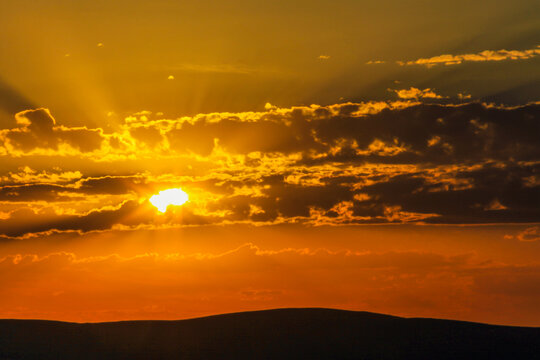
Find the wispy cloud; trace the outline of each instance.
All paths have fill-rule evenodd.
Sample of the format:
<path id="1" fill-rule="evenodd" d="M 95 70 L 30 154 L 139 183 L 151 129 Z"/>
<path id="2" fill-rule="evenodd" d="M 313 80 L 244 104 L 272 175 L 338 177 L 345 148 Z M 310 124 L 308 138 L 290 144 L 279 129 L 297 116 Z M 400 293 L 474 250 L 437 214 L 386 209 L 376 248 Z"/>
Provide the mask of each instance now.
<path id="1" fill-rule="evenodd" d="M 522 242 L 533 242 L 540 241 L 540 227 L 538 226 L 533 226 L 535 227 L 530 227 L 525 229 L 521 231 L 515 235 L 506 235 L 505 238 L 508 239 L 516 239 Z"/>
<path id="2" fill-rule="evenodd" d="M 445 54 L 427 58 L 420 58 L 415 60 L 401 61 L 396 62 L 400 65 L 404 66 L 419 65 L 428 67 L 432 67 L 438 65 L 454 65 L 461 64 L 465 62 L 480 62 L 495 61 L 518 60 L 526 60 L 540 55 L 540 45 L 539 47 L 523 50 L 507 50 L 503 49 L 499 50 L 486 50 L 477 53 L 457 54 L 459 55 Z"/>

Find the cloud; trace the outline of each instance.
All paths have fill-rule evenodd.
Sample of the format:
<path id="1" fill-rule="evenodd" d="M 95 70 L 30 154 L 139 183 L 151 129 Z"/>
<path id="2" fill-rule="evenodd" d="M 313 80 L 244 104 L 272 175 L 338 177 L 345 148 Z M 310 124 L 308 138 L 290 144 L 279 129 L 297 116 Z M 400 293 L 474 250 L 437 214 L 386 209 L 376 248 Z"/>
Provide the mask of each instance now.
<path id="1" fill-rule="evenodd" d="M 19 112 L 14 116 L 19 127 L 0 131 L 0 142 L 3 142 L 4 152 L 17 156 L 28 154 L 66 153 L 89 152 L 99 149 L 103 140 L 101 129 L 88 129 L 85 127 L 66 127 L 56 125 L 56 121 L 53 117 L 48 109 L 42 108 L 32 110 L 27 110 Z"/>
<path id="2" fill-rule="evenodd" d="M 17 172 L 9 172 L 0 178 L 1 183 L 4 185 L 34 183 L 58 183 L 67 182 L 72 180 L 81 178 L 82 176 L 81 171 L 63 171 L 59 168 L 53 169 L 49 171 L 44 170 L 39 172 L 27 166 L 19 168 Z"/>
<path id="3" fill-rule="evenodd" d="M 65 231 L 82 232 L 111 229 L 114 225 L 129 224 L 129 217 L 139 209 L 139 205 L 133 201 L 122 203 L 118 208 L 106 208 L 93 210 L 83 215 L 60 215 L 48 213 L 37 213 L 28 208 L 21 208 L 11 213 L 9 218 L 0 220 L 0 234 L 10 237 L 22 237 L 29 234 L 33 235 L 43 233 L 54 231 L 59 232 Z M 144 217 L 138 220 L 144 222 Z"/>
<path id="4" fill-rule="evenodd" d="M 176 121 L 147 123 L 139 126 L 147 131 L 154 131 L 154 143 L 161 135 L 166 139 L 171 149 L 179 153 L 194 152 L 207 157 L 217 146 L 225 151 L 232 154 L 245 154 L 253 152 L 290 154 L 299 152 L 305 161 L 331 158 L 348 151 L 351 160 L 379 162 L 383 160 L 403 163 L 432 161 L 438 157 L 440 161 L 455 161 L 459 158 L 522 159 L 538 157 L 537 136 L 533 135 L 539 128 L 537 121 L 532 120 L 539 111 L 539 105 L 534 104 L 517 108 L 499 108 L 473 103 L 461 105 L 410 104 L 401 108 L 388 103 L 358 104 L 347 103 L 326 107 L 304 107 L 288 109 L 272 110 L 265 113 L 227 114 L 218 114 L 187 119 L 180 123 Z M 431 90 L 413 90 L 411 96 L 438 97 Z M 439 146 L 427 146 L 428 140 L 438 135 L 441 139 Z M 385 144 L 387 152 L 381 151 L 379 143 Z M 390 150 L 393 146 L 403 151 Z"/>
<path id="5" fill-rule="evenodd" d="M 533 242 L 540 241 L 540 227 L 538 226 L 533 226 L 535 227 L 531 227 L 527 228 L 520 232 L 516 235 L 505 235 L 505 238 L 510 239 L 516 239 L 522 242 Z"/>
<path id="6" fill-rule="evenodd" d="M 455 55 L 448 54 L 440 55 L 428 58 L 420 58 L 415 60 L 403 61 L 398 61 L 398 64 L 403 66 L 408 65 L 419 65 L 428 67 L 432 67 L 438 65 L 448 65 L 446 66 L 461 64 L 465 62 L 480 62 L 495 61 L 518 60 L 524 60 L 533 58 L 540 55 L 540 45 L 536 48 L 521 50 L 507 50 L 503 49 L 499 50 L 485 50 L 481 52 Z"/>
<path id="7" fill-rule="evenodd" d="M 442 96 L 435 93 L 432 89 L 428 88 L 421 90 L 417 88 L 412 87 L 409 89 L 404 89 L 398 90 L 388 89 L 388 91 L 395 92 L 399 98 L 408 100 L 409 99 L 423 99 L 421 98 L 430 99 L 442 99 Z"/>
<path id="8" fill-rule="evenodd" d="M 287 169 L 280 175 L 265 176 L 260 174 L 245 177 L 242 173 L 223 179 L 217 174 L 210 178 L 188 177 L 161 179 L 143 174 L 127 177 L 84 178 L 61 185 L 36 184 L 5 186 L 0 193 L 0 201 L 13 205 L 0 222 L 0 234 L 11 237 L 22 237 L 50 231 L 70 231 L 85 232 L 98 230 L 198 226 L 216 224 L 248 223 L 258 225 L 288 223 L 301 223 L 312 226 L 387 223 L 420 223 L 453 224 L 526 222 L 537 222 L 540 216 L 537 205 L 538 187 L 530 187 L 524 184 L 529 174 L 540 170 L 539 165 L 532 166 L 504 165 L 497 162 L 488 164 L 457 167 L 449 165 L 421 169 L 415 166 L 397 168 L 390 166 L 386 169 L 375 166 L 344 171 L 334 167 L 320 167 L 307 172 L 305 167 Z M 170 209 L 162 216 L 144 200 L 159 189 L 181 187 L 187 191 L 192 200 L 182 207 Z M 109 205 L 93 210 L 95 206 L 107 200 Z"/>
<path id="9" fill-rule="evenodd" d="M 205 157 L 222 152 L 232 155 L 247 155 L 251 153 L 298 155 L 305 161 L 335 161 L 339 158 L 359 161 L 403 163 L 441 161 L 456 161 L 464 157 L 480 159 L 523 160 L 538 158 L 537 136 L 538 124 L 534 119 L 538 114 L 540 106 L 535 104 L 512 108 L 498 107 L 475 103 L 455 105 L 425 104 L 410 101 L 388 103 L 384 102 L 354 103 L 281 109 L 273 106 L 262 112 L 200 114 L 196 116 L 170 120 L 149 120 L 147 115 L 128 117 L 121 132 L 106 133 L 101 129 L 58 126 L 47 109 L 23 111 L 17 115 L 19 127 L 1 131 L 0 138 L 3 142 L 0 151 L 11 156 L 48 155 L 84 156 L 99 161 L 112 161 L 134 157 L 166 158 L 196 154 Z M 408 90 L 396 90 L 397 95 L 407 98 L 440 98 L 432 90 L 412 88 Z"/>

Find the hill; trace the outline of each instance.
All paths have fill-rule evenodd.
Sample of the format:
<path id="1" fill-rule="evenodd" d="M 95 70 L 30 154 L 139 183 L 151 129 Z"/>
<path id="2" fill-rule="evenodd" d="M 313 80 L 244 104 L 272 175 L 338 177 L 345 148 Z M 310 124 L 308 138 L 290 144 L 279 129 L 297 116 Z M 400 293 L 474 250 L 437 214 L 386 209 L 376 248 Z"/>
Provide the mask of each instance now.
<path id="1" fill-rule="evenodd" d="M 0 320 L 0 359 L 256 359 L 540 359 L 540 328 L 510 327 L 458 321 L 417 318 L 403 318 L 372 313 L 326 309 L 310 308 L 306 309 L 281 309 L 228 314 L 178 321 L 129 321 L 102 323 L 73 323 L 37 320 Z"/>

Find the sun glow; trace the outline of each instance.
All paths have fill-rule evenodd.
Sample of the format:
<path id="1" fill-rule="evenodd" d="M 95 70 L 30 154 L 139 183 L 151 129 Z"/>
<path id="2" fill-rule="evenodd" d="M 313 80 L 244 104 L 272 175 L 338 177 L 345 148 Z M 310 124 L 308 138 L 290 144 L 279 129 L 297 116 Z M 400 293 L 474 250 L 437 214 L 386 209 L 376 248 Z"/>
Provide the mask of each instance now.
<path id="1" fill-rule="evenodd" d="M 155 206 L 160 212 L 164 213 L 169 205 L 174 205 L 179 206 L 185 204 L 189 199 L 188 194 L 179 188 L 174 188 L 161 191 L 157 194 L 152 196 L 149 200 L 151 204 Z"/>

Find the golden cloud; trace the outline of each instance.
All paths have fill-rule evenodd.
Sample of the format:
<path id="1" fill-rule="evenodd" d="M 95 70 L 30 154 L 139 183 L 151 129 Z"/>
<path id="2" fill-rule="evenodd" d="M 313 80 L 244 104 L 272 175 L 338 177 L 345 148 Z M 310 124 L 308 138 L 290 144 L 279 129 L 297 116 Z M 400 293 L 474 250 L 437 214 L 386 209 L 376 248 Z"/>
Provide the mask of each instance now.
<path id="1" fill-rule="evenodd" d="M 398 64 L 403 65 L 420 65 L 428 67 L 432 67 L 438 65 L 454 65 L 461 64 L 465 62 L 480 62 L 495 61 L 518 60 L 523 60 L 530 59 L 539 55 L 540 55 L 540 45 L 536 48 L 521 50 L 507 50 L 503 49 L 499 50 L 485 50 L 481 52 L 455 55 L 447 54 L 440 55 L 428 58 L 420 58 L 415 60 L 403 61 L 398 61 Z"/>

